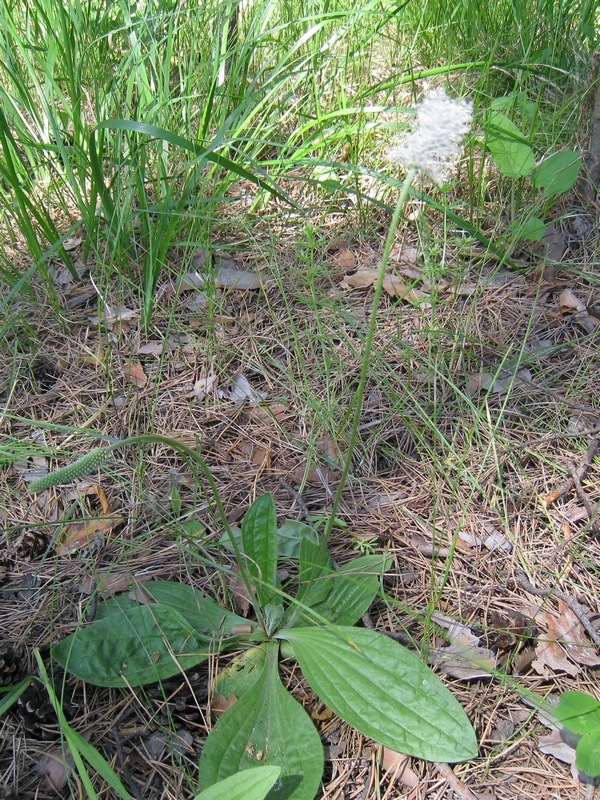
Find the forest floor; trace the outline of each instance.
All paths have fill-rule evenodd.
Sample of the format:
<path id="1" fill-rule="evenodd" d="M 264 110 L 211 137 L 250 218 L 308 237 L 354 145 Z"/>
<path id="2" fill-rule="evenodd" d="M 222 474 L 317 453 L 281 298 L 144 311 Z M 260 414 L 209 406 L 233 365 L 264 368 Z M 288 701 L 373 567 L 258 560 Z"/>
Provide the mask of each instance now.
<path id="1" fill-rule="evenodd" d="M 458 699 L 478 732 L 479 757 L 451 767 L 394 756 L 346 726 L 321 705 L 292 667 L 284 667 L 288 686 L 310 712 L 327 750 L 322 798 L 329 800 L 465 800 L 589 800 L 598 790 L 571 766 L 575 754 L 524 699 L 519 686 L 543 698 L 574 688 L 598 694 L 600 623 L 600 389 L 600 295 L 597 240 L 563 233 L 553 261 L 516 253 L 513 266 L 500 265 L 456 230 L 437 257 L 444 263 L 443 275 L 431 268 L 439 220 L 433 220 L 426 258 L 409 222 L 401 229 L 390 267 L 390 288 L 379 311 L 375 351 L 351 473 L 332 540 L 332 557 L 341 564 L 365 550 L 388 551 L 394 560 L 383 586 L 397 604 L 376 603 L 364 623 L 409 637 Z M 227 588 L 196 551 L 224 561 L 209 493 L 180 458 L 161 445 L 119 452 L 97 478 L 32 496 L 27 484 L 43 472 L 69 462 L 100 442 L 86 431 L 117 437 L 153 431 L 199 448 L 211 470 L 230 521 L 238 522 L 257 495 L 272 491 L 280 520 L 317 521 L 328 514 L 344 457 L 344 422 L 356 385 L 384 227 L 374 222 L 372 235 L 355 239 L 342 211 L 317 228 L 290 231 L 257 225 L 252 238 L 225 233 L 216 241 L 197 244 L 214 253 L 211 286 L 202 292 L 192 274 L 183 287 L 177 274 L 192 269 L 173 256 L 171 272 L 160 279 L 151 326 L 144 332 L 135 298 L 114 281 L 92 281 L 98 265 L 88 263 L 77 282 L 56 270 L 57 314 L 38 283 L 36 300 L 19 300 L 19 325 L 3 348 L 1 436 L 23 444 L 25 459 L 0 465 L 0 644 L 19 650 L 26 670 L 34 671 L 33 650 L 39 647 L 48 664 L 48 647 L 86 618 L 92 595 L 105 599 L 135 583 L 156 578 L 182 580 L 220 597 Z M 56 675 L 72 727 L 100 749 L 137 799 L 193 798 L 199 753 L 212 721 L 206 710 L 213 679 L 230 655 L 159 687 L 132 690 L 102 689 Z M 63 758 L 56 720 L 40 693 L 0 720 L 0 797 L 50 799 L 71 790 L 50 787 L 67 775 L 50 769 Z M 37 447 L 56 447 L 56 461 L 35 454 Z M 244 271 L 230 289 L 231 269 Z M 83 244 L 73 241 L 72 256 L 81 256 Z"/>

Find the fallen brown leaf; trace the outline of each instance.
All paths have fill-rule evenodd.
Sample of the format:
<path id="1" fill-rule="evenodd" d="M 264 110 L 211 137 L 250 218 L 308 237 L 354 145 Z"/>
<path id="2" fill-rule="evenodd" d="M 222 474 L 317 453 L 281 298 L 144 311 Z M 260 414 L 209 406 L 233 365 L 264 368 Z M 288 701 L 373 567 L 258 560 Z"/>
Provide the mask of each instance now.
<path id="1" fill-rule="evenodd" d="M 103 545 L 106 538 L 118 527 L 123 523 L 124 519 L 120 516 L 110 516 L 110 506 L 105 493 L 100 485 L 88 487 L 84 490 L 84 495 L 96 495 L 101 507 L 101 517 L 91 517 L 84 520 L 71 523 L 66 526 L 63 534 L 55 548 L 57 554 L 62 556 L 71 555 L 84 550 L 96 550 Z"/>
<path id="2" fill-rule="evenodd" d="M 412 300 L 416 302 L 427 300 L 429 296 L 424 292 L 418 289 L 408 287 L 395 275 L 391 273 L 387 273 L 384 279 L 383 288 L 389 296 Z M 372 287 L 377 281 L 379 270 L 375 268 L 370 268 L 360 267 L 357 271 L 351 274 L 346 275 L 340 285 L 343 288 L 358 288 L 360 289 Z"/>
<path id="3" fill-rule="evenodd" d="M 147 384 L 148 378 L 141 364 L 133 362 L 125 362 L 122 366 L 122 371 L 124 375 L 128 380 L 139 388 L 143 388 Z"/>
<path id="4" fill-rule="evenodd" d="M 341 273 L 350 271 L 355 268 L 356 258 L 353 252 L 348 247 L 344 246 L 337 250 L 331 257 L 331 261 L 336 271 Z"/>
<path id="5" fill-rule="evenodd" d="M 546 629 L 546 633 L 538 643 L 535 650 L 536 657 L 532 664 L 533 669 L 544 677 L 548 677 L 556 671 L 561 671 L 573 676 L 579 675 L 581 665 L 594 667 L 600 665 L 600 660 L 593 645 L 587 638 L 583 628 L 576 615 L 563 600 L 558 599 L 558 613 L 554 613 L 548 610 L 540 612 L 536 618 L 536 623 Z"/>

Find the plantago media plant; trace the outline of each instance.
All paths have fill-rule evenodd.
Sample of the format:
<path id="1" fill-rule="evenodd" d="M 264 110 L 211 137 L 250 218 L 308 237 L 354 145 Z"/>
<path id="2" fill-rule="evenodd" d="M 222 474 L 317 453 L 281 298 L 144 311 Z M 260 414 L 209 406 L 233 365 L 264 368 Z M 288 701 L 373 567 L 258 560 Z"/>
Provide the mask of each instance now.
<path id="1" fill-rule="evenodd" d="M 380 577 L 389 565 L 385 555 L 364 555 L 334 570 L 325 538 L 308 525 L 291 521 L 278 528 L 273 497 L 265 493 L 247 511 L 240 530 L 231 529 L 225 520 L 224 542 L 233 551 L 255 614 L 247 620 L 192 586 L 160 580 L 139 584 L 129 593 L 100 603 L 95 621 L 71 634 L 53 647 L 52 656 L 71 673 L 88 682 L 107 687 L 134 687 L 159 681 L 197 665 L 217 653 L 232 649 L 246 651 L 217 682 L 216 692 L 236 699 L 210 731 L 200 761 L 200 786 L 204 791 L 246 769 L 267 766 L 281 769 L 268 796 L 272 800 L 312 800 L 318 792 L 324 765 L 323 744 L 309 715 L 282 685 L 279 668 L 281 658 L 296 660 L 310 688 L 338 715 L 360 732 L 395 750 L 428 760 L 454 762 L 474 757 L 478 751 L 473 728 L 457 700 L 417 655 L 375 630 L 355 627 L 380 590 Z M 200 456 L 179 443 L 156 436 L 139 436 L 113 443 L 32 484 L 34 491 L 81 476 L 83 470 L 94 469 L 117 447 L 142 441 L 166 442 L 194 460 L 208 477 L 208 469 Z M 287 561 L 289 578 L 280 579 L 279 566 Z"/>

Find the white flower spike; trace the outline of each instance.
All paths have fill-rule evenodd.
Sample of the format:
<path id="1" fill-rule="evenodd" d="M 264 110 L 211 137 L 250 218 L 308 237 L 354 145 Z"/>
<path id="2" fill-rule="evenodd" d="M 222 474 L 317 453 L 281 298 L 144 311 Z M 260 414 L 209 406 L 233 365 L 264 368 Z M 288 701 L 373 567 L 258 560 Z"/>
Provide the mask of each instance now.
<path id="1" fill-rule="evenodd" d="M 416 169 L 421 175 L 429 177 L 441 186 L 446 182 L 461 153 L 462 140 L 469 130 L 472 122 L 472 105 L 470 101 L 449 98 L 442 90 L 428 95 L 418 104 L 416 112 L 417 127 L 389 152 L 388 158 L 407 169 Z"/>

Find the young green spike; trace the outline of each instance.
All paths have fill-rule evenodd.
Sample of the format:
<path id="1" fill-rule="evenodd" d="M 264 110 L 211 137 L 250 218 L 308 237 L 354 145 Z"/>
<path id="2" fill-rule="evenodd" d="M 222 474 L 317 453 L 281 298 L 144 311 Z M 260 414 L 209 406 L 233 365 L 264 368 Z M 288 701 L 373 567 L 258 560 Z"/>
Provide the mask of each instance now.
<path id="1" fill-rule="evenodd" d="M 99 447 L 95 448 L 71 464 L 48 474 L 30 484 L 30 490 L 33 492 L 40 492 L 54 486 L 70 483 L 83 477 L 99 468 L 107 458 L 108 454 L 113 448 L 110 445 L 106 447 Z"/>

